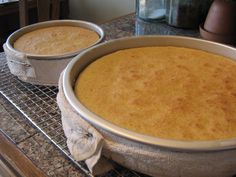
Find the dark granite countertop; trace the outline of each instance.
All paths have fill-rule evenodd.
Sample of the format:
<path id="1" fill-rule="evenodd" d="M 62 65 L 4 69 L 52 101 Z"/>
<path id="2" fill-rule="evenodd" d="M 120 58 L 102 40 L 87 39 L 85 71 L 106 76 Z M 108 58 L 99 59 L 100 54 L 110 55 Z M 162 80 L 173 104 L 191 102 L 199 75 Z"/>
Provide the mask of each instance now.
<path id="1" fill-rule="evenodd" d="M 55 146 L 24 117 L 1 93 L 0 95 L 0 129 L 13 140 L 17 147 L 23 151 L 32 161 L 38 167 L 48 176 L 84 176 L 84 174 L 79 171 Z M 101 25 L 105 32 L 106 36 L 106 40 L 137 35 L 147 35 L 151 34 L 168 35 L 181 35 L 188 36 L 199 37 L 199 33 L 198 30 L 187 30 L 171 27 L 164 23 L 152 23 L 146 22 L 136 19 L 134 13 L 105 23 Z M 3 58 L 5 57 L 4 53 L 0 53 L 0 57 Z M 3 80 L 0 87 L 3 87 Z"/>
<path id="2" fill-rule="evenodd" d="M 194 37 L 199 37 L 199 33 L 198 29 L 189 30 L 178 28 L 172 27 L 168 25 L 164 22 L 147 22 L 136 18 L 134 14 L 124 16 L 108 22 L 103 24 L 101 24 L 102 28 L 105 30 L 106 38 L 107 40 L 114 39 L 122 37 L 136 36 L 143 35 L 178 35 Z"/>

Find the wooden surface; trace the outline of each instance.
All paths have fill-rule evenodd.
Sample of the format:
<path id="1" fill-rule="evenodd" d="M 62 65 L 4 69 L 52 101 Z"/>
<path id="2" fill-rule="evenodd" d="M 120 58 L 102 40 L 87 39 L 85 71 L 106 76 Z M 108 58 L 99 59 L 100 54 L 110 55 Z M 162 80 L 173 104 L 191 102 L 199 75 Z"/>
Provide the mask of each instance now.
<path id="1" fill-rule="evenodd" d="M 59 19 L 60 11 L 60 0 L 52 0 L 52 6 L 51 19 L 54 20 Z"/>
<path id="2" fill-rule="evenodd" d="M 38 17 L 38 21 L 40 22 L 45 21 L 50 19 L 50 0 L 37 0 L 37 5 Z"/>
<path id="3" fill-rule="evenodd" d="M 0 156 L 1 172 L 0 176 L 4 174 L 7 177 L 7 176 L 12 177 L 16 176 L 29 177 L 46 177 L 43 172 L 34 165 L 31 160 L 30 160 L 17 148 L 15 144 L 13 144 L 1 131 L 0 134 Z"/>
<path id="4" fill-rule="evenodd" d="M 19 14 L 20 22 L 20 26 L 22 27 L 28 25 L 29 21 L 28 14 L 28 1 L 26 0 L 19 0 L 19 12 L 20 16 Z"/>
<path id="5" fill-rule="evenodd" d="M 17 2 L 8 3 L 0 5 L 0 16 L 8 15 L 14 13 L 19 12 L 19 2 L 15 1 Z M 32 0 L 28 1 L 28 8 L 32 9 L 32 8 L 36 7 L 36 2 L 35 0 Z"/>
<path id="6" fill-rule="evenodd" d="M 50 20 L 55 20 L 60 18 L 60 0 L 37 0 L 37 6 L 38 22 L 40 22 Z M 19 0 L 19 9 L 20 23 L 20 27 L 23 27 L 29 24 L 28 21 L 29 17 L 28 12 L 28 0 Z M 67 2 L 68 4 L 68 1 Z"/>

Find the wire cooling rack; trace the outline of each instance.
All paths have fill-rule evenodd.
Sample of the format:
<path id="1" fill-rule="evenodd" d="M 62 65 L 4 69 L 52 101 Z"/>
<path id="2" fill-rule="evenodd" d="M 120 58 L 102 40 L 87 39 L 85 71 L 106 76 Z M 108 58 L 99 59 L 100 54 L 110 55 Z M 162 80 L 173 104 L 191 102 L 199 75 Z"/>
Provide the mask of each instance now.
<path id="1" fill-rule="evenodd" d="M 36 127 L 61 151 L 87 176 L 93 176 L 88 170 L 83 162 L 79 162 L 75 161 L 69 152 L 66 143 L 66 138 L 64 135 L 61 122 L 61 117 L 59 109 L 56 102 L 56 96 L 58 91 L 57 87 L 42 86 L 29 84 L 21 81 L 16 77 L 11 74 L 9 70 L 6 62 L 5 55 L 0 53 L 0 93 L 15 107 Z M 114 163 L 115 168 L 106 174 L 99 177 L 141 177 L 146 176 L 120 166 Z"/>

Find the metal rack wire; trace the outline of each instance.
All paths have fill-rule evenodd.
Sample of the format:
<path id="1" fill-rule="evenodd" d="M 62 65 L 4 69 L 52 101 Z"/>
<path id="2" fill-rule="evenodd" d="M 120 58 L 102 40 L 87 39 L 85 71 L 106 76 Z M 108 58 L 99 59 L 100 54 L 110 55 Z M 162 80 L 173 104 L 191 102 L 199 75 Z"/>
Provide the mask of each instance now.
<path id="1" fill-rule="evenodd" d="M 41 86 L 25 83 L 21 81 L 11 74 L 8 68 L 5 58 L 2 53 L 0 56 L 0 93 L 8 100 L 37 128 L 62 152 L 83 172 L 88 176 L 93 176 L 88 170 L 83 162 L 79 162 L 75 161 L 69 152 L 66 145 L 66 139 L 64 135 L 61 122 L 61 118 L 59 109 L 56 102 L 56 96 L 58 91 L 57 87 Z M 111 171 L 99 177 L 119 177 L 137 177 L 146 176 L 133 171 L 122 167 L 116 164 L 114 170 Z"/>

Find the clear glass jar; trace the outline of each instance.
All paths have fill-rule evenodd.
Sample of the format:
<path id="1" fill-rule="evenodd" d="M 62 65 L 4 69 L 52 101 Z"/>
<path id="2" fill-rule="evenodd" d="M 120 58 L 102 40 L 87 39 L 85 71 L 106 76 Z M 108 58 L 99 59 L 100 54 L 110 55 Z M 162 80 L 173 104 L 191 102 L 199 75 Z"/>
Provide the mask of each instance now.
<path id="1" fill-rule="evenodd" d="M 203 21 L 211 3 L 211 0 L 167 0 L 166 5 L 166 21 L 169 25 L 177 27 L 188 28 L 198 28 L 200 23 Z"/>
<path id="2" fill-rule="evenodd" d="M 166 8 L 166 3 L 165 5 L 166 0 L 136 0 L 136 15 L 140 18 L 144 20 L 150 21 L 157 20 L 165 20 Z"/>

